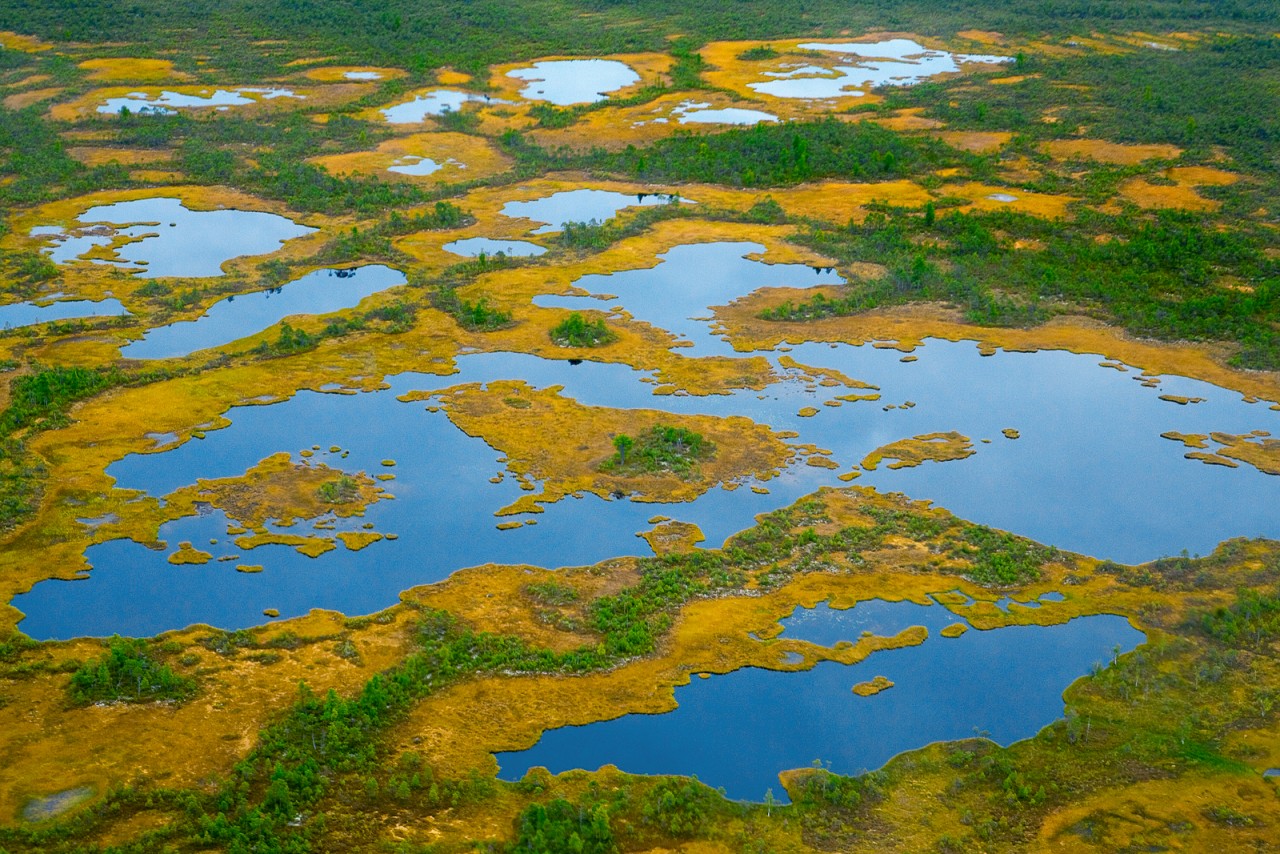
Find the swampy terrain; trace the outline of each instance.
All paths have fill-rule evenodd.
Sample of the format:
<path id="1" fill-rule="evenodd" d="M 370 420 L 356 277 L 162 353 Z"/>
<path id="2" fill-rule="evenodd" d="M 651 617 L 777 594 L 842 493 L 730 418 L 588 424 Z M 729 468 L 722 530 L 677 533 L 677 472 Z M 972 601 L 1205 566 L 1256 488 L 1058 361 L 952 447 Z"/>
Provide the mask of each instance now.
<path id="1" fill-rule="evenodd" d="M 622 4 L 581 0 L 211 4 L 152 0 L 0 1 L 0 853 L 158 852 L 1013 852 L 1262 851 L 1280 848 L 1280 10 L 1261 0 L 951 5 L 905 0 Z"/>

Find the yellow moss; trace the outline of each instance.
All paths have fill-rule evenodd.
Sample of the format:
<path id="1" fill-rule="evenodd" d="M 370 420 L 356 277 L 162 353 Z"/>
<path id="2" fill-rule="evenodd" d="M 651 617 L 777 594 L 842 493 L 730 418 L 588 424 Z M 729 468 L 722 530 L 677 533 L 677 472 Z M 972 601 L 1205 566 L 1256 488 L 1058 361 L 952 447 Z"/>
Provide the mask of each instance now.
<path id="1" fill-rule="evenodd" d="M 794 449 L 784 444 L 772 431 L 743 417 L 684 416 L 650 410 L 624 410 L 586 406 L 560 395 L 557 388 L 537 390 L 518 380 L 460 386 L 437 395 L 451 421 L 469 435 L 480 437 L 507 457 L 507 468 L 523 481 L 542 481 L 542 493 L 522 498 L 521 506 L 508 508 L 503 513 L 526 512 L 529 505 L 552 503 L 572 493 L 589 492 L 606 498 L 618 492 L 641 501 L 676 502 L 691 500 L 719 483 L 749 477 L 770 478 L 794 456 Z M 613 437 L 624 433 L 635 437 L 658 424 L 685 427 L 703 435 L 716 449 L 713 457 L 698 464 L 696 476 L 686 479 L 669 472 L 626 476 L 599 470 L 602 463 L 614 455 Z M 530 403 L 512 420 L 506 398 L 518 397 Z M 411 400 L 418 396 L 411 394 L 401 398 Z"/>
<path id="2" fill-rule="evenodd" d="M 1216 168 L 1199 166 L 1195 167 L 1173 167 L 1164 171 L 1163 176 L 1174 181 L 1174 185 L 1154 185 L 1143 178 L 1134 178 L 1120 186 L 1120 196 L 1144 209 L 1171 208 L 1204 211 L 1215 211 L 1221 206 L 1220 202 L 1205 198 L 1195 191 L 1198 186 L 1223 186 L 1232 184 L 1239 180 L 1239 176 Z"/>
<path id="3" fill-rule="evenodd" d="M 1180 405 L 1185 405 L 1205 402 L 1206 398 L 1182 396 L 1180 395 L 1164 394 L 1166 395 L 1160 395 L 1158 399 Z"/>
<path id="4" fill-rule="evenodd" d="M 1062 161 L 1080 158 L 1119 165 L 1134 165 L 1149 160 L 1174 160 L 1181 156 L 1183 150 L 1171 144 L 1124 144 L 1092 139 L 1049 140 L 1040 147 L 1055 160 Z"/>
<path id="5" fill-rule="evenodd" d="M 168 562 L 175 565 L 202 565 L 208 563 L 212 558 L 212 554 L 194 548 L 190 542 L 181 542 L 179 546 L 179 550 L 169 555 Z"/>
<path id="6" fill-rule="evenodd" d="M 385 538 L 379 533 L 368 531 L 362 531 L 360 532 L 341 532 L 336 535 L 346 548 L 351 551 L 358 551 Z"/>
<path id="7" fill-rule="evenodd" d="M 94 58 L 79 63 L 80 68 L 90 72 L 88 79 L 97 82 L 156 82 L 173 79 L 186 79 L 190 76 L 184 73 L 175 72 L 172 61 L 152 58 Z"/>
<path id="8" fill-rule="evenodd" d="M 447 183 L 483 179 L 510 169 L 511 161 L 484 138 L 467 134 L 446 132 L 416 134 L 389 139 L 371 151 L 320 156 L 309 161 L 336 175 L 351 174 L 373 174 L 381 179 L 433 183 Z M 435 161 L 442 167 L 429 175 L 418 176 L 389 171 L 391 166 L 415 164 L 419 158 Z"/>
<path id="9" fill-rule="evenodd" d="M 1269 438 L 1270 434 L 1264 431 L 1238 435 L 1219 432 L 1207 434 L 1185 434 L 1172 431 L 1161 433 L 1162 437 L 1183 443 L 1186 447 L 1204 450 L 1208 448 L 1210 439 L 1219 446 L 1211 453 L 1196 451 L 1185 454 L 1186 458 L 1222 466 L 1237 467 L 1235 461 L 1243 462 L 1266 474 L 1280 475 L 1280 439 Z"/>
<path id="10" fill-rule="evenodd" d="M 513 530 L 524 526 L 524 521 L 507 521 L 497 523 L 495 527 L 499 530 Z"/>
<path id="11" fill-rule="evenodd" d="M 126 166 L 146 165 L 171 162 L 173 155 L 169 150 L 117 148 L 104 148 L 79 146 L 67 149 L 67 153 L 82 163 L 89 166 L 97 166 L 115 163 Z"/>
<path id="12" fill-rule="evenodd" d="M 885 459 L 895 460 L 887 468 L 894 469 L 918 466 L 926 461 L 943 462 L 967 458 L 975 453 L 970 439 L 954 431 L 949 432 L 925 434 L 887 444 L 868 454 L 861 462 L 861 467 L 868 471 L 875 470 L 880 462 Z"/>
<path id="13" fill-rule="evenodd" d="M 1011 428 L 1004 428 L 1001 432 L 1004 437 L 1011 440 L 1015 440 L 1020 437 L 1020 433 L 1017 429 Z"/>
<path id="14" fill-rule="evenodd" d="M 373 82 L 382 82 L 405 77 L 408 73 L 401 69 L 366 66 L 330 66 L 319 68 L 312 68 L 303 73 L 304 77 L 318 82 L 333 83 L 353 82 L 345 76 L 349 73 L 376 73 L 380 76 Z"/>
<path id="15" fill-rule="evenodd" d="M 874 679 L 866 682 L 859 683 L 853 686 L 852 691 L 855 694 L 862 697 L 867 697 L 872 696 L 894 687 L 895 683 L 882 675 L 877 675 Z"/>
<path id="16" fill-rule="evenodd" d="M 651 530 L 636 534 L 646 541 L 657 555 L 692 552 L 698 544 L 705 541 L 705 536 L 700 528 L 695 524 L 676 521 L 668 521 L 659 524 Z"/>
<path id="17" fill-rule="evenodd" d="M 237 564 L 235 568 L 237 572 L 252 574 L 260 573 L 264 571 L 264 567 L 261 565 L 255 565 Z"/>
<path id="18" fill-rule="evenodd" d="M 446 68 L 436 71 L 436 78 L 437 82 L 443 85 L 463 85 L 470 82 L 473 77 L 469 74 Z"/>
<path id="19" fill-rule="evenodd" d="M 265 545 L 285 545 L 294 547 L 299 553 L 309 557 L 315 558 L 336 548 L 334 541 L 330 538 L 270 532 L 266 533 L 257 533 L 240 537 L 234 541 L 239 548 L 249 550 Z"/>
<path id="20" fill-rule="evenodd" d="M 946 626 L 940 631 L 940 635 L 945 638 L 955 638 L 959 637 L 968 631 L 969 627 L 967 623 L 960 622 Z"/>
<path id="21" fill-rule="evenodd" d="M 0 47 L 26 53 L 37 53 L 52 49 L 53 45 L 34 36 L 20 34 L 9 31 L 0 31 Z"/>
<path id="22" fill-rule="evenodd" d="M 280 613 L 278 609 L 272 608 L 267 608 L 262 611 L 264 616 L 274 619 L 279 617 Z"/>
<path id="23" fill-rule="evenodd" d="M 1076 197 L 1036 193 L 1021 189 L 988 185 L 975 182 L 945 184 L 940 192 L 946 196 L 956 196 L 969 201 L 968 209 L 983 211 L 1010 209 L 1048 219 L 1060 219 L 1067 215 L 1069 205 L 1077 201 Z"/>
<path id="24" fill-rule="evenodd" d="M 16 110 L 24 109 L 38 103 L 57 97 L 65 90 L 60 87 L 48 87 L 11 94 L 5 97 L 2 103 L 7 109 Z"/>
<path id="25" fill-rule="evenodd" d="M 952 131 L 935 134 L 950 146 L 964 151 L 978 153 L 987 153 L 999 150 L 1012 139 L 1012 133 L 1006 132 Z"/>

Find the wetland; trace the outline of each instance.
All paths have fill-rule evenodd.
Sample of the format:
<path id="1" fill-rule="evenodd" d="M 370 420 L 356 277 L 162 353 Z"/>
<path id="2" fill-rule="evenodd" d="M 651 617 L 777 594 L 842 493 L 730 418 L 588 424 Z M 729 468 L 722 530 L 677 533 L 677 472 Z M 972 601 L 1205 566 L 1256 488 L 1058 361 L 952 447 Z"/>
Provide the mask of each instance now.
<path id="1" fill-rule="evenodd" d="M 1265 850 L 1277 845 L 1280 690 L 1280 334 L 1275 155 L 1280 20 L 1266 3 L 1028 11 L 984 3 L 960 13 L 900 4 L 608 5 L 542 0 L 449 7 L 270 4 L 260 10 L 95 0 L 74 10 L 0 1 L 0 757 L 0 852 L 652 852 Z"/>

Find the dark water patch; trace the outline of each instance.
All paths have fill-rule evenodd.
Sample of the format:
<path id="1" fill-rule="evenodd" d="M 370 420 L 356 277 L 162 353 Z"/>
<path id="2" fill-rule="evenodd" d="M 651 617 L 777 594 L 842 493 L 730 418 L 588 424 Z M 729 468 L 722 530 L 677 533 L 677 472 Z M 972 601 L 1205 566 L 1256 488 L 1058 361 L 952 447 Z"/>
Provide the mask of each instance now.
<path id="1" fill-rule="evenodd" d="M 22 811 L 23 820 L 29 822 L 37 822 L 57 817 L 93 796 L 93 789 L 88 786 L 81 786 L 39 798 L 32 799 L 25 804 Z"/>
<path id="2" fill-rule="evenodd" d="M 691 775 L 737 799 L 762 801 L 767 790 L 781 791 L 777 775 L 784 770 L 810 766 L 816 760 L 837 774 L 855 774 L 882 767 L 894 755 L 932 743 L 981 735 L 1004 745 L 1030 737 L 1063 715 L 1062 693 L 1071 682 L 1108 660 L 1117 644 L 1126 653 L 1144 641 L 1144 635 L 1118 616 L 1094 616 L 1051 627 L 1017 626 L 989 631 L 971 631 L 955 639 L 931 638 L 919 646 L 878 652 L 852 667 L 827 661 L 805 672 L 779 672 L 748 668 L 676 688 L 677 710 L 659 715 L 628 715 L 609 721 L 548 731 L 527 751 L 496 754 L 502 780 L 519 780 L 531 767 L 542 766 L 556 773 L 575 768 L 593 770 L 610 763 L 629 773 Z M 867 698 L 856 695 L 851 688 L 876 676 L 886 676 L 895 687 Z"/>

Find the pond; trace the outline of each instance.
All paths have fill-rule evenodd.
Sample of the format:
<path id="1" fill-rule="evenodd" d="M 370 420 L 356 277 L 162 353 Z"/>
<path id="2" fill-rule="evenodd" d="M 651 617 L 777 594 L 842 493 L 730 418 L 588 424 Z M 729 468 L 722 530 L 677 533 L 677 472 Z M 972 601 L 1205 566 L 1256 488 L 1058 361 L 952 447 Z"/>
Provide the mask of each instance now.
<path id="1" fill-rule="evenodd" d="M 155 359 L 184 356 L 197 351 L 230 343 L 268 328 L 289 316 L 303 314 L 320 315 L 352 307 L 371 294 L 406 283 L 405 275 L 381 264 L 357 268 L 316 270 L 278 288 L 228 297 L 215 303 L 199 319 L 180 322 L 148 330 L 143 338 L 124 347 L 121 352 L 124 358 Z"/>
<path id="2" fill-rule="evenodd" d="M 823 661 L 808 671 L 782 672 L 751 668 L 692 681 L 674 692 L 679 707 L 663 715 L 633 714 L 602 722 L 547 731 L 530 750 L 496 754 L 502 780 L 520 780 L 531 767 L 543 766 L 556 773 L 575 768 L 593 770 L 610 763 L 629 773 L 693 775 L 712 787 L 723 787 L 730 798 L 762 802 L 770 789 L 783 800 L 778 772 L 819 764 L 838 774 L 849 775 L 880 768 L 896 754 L 935 742 L 983 736 L 1004 746 L 1029 737 L 1064 715 L 1063 691 L 1078 678 L 1143 642 L 1146 636 L 1117 616 L 1082 617 L 1057 626 L 1016 626 L 987 631 L 969 631 L 957 638 L 942 638 L 936 629 L 960 620 L 940 606 L 864 602 L 848 612 L 798 609 L 781 635 L 826 645 L 837 640 L 856 642 L 864 630 L 894 633 L 913 624 L 929 626 L 929 638 L 921 645 L 877 652 L 855 666 Z M 884 675 L 894 686 L 871 696 L 858 696 L 852 687 Z M 852 616 L 863 609 L 877 613 L 865 618 Z"/>
<path id="3" fill-rule="evenodd" d="M 633 317 L 670 332 L 683 342 L 693 343 L 688 355 L 737 355 L 730 345 L 710 331 L 711 308 L 728 304 L 763 287 L 811 287 L 844 283 L 843 278 L 831 270 L 817 270 L 804 264 L 769 264 L 746 257 L 766 250 L 764 246 L 748 242 L 721 242 L 678 246 L 658 256 L 659 264 L 652 268 L 586 276 L 574 282 L 575 287 L 588 291 L 590 296 L 542 296 L 534 299 L 536 305 L 574 310 L 603 309 L 619 305 L 632 313 Z M 615 299 L 600 301 L 599 295 L 613 295 Z"/>
<path id="4" fill-rule="evenodd" d="M 503 240 L 481 237 L 474 237 L 457 240 L 443 245 L 443 250 L 465 257 L 477 257 L 483 254 L 489 256 L 502 254 L 511 257 L 535 257 L 546 253 L 546 248 L 532 242 L 515 240 Z"/>
<path id="5" fill-rule="evenodd" d="M 0 306 L 0 329 L 12 328 L 68 319 L 107 316 L 127 316 L 131 313 L 114 297 L 96 301 L 71 299 L 45 303 L 30 301 Z"/>
<path id="6" fill-rule="evenodd" d="M 731 108 L 711 109 L 708 103 L 685 102 L 671 111 L 673 116 L 679 116 L 679 124 L 714 124 L 753 125 L 763 122 L 778 122 L 778 116 L 758 110 L 741 108 Z"/>
<path id="7" fill-rule="evenodd" d="M 527 85 L 519 93 L 526 99 L 547 101 L 559 107 L 605 100 L 610 93 L 639 82 L 640 76 L 626 64 L 615 60 L 587 59 L 583 60 L 553 60 L 536 62 L 530 67 L 509 71 L 507 76 L 526 81 Z"/>
<path id="8" fill-rule="evenodd" d="M 417 95 L 410 101 L 382 109 L 381 112 L 387 122 L 395 124 L 412 124 L 421 123 L 427 116 L 438 116 L 448 112 L 455 112 L 468 102 L 495 103 L 504 103 L 488 96 L 459 90 L 439 89 Z"/>
<path id="9" fill-rule="evenodd" d="M 154 96 L 139 91 L 120 97 L 110 98 L 97 108 L 97 112 L 114 114 L 126 109 L 135 112 L 147 112 L 163 115 L 174 115 L 176 108 L 210 108 L 226 109 L 233 106 L 240 106 L 282 97 L 287 98 L 302 99 L 306 96 L 295 94 L 291 89 L 244 87 L 232 90 L 219 89 L 207 94 L 189 94 L 165 90 Z"/>
<path id="10" fill-rule="evenodd" d="M 223 275 L 222 265 L 232 258 L 272 253 L 287 241 L 316 231 L 275 214 L 232 209 L 192 210 L 179 198 L 153 197 L 91 207 L 77 218 L 85 227 L 55 234 L 53 227 L 40 227 L 32 233 L 53 243 L 42 250 L 58 263 L 86 260 L 134 271 L 142 278 L 181 277 L 214 277 Z M 84 254 L 101 247 L 114 247 L 113 256 L 86 258 Z"/>
<path id="11" fill-rule="evenodd" d="M 414 155 L 404 155 L 396 160 L 392 165 L 387 167 L 387 171 L 395 173 L 416 176 L 427 176 L 433 174 L 443 168 L 447 164 L 438 162 L 430 158 Z M 450 158 L 445 162 L 455 164 L 458 162 Z"/>
<path id="12" fill-rule="evenodd" d="M 317 445 L 350 450 L 330 464 L 348 471 L 380 472 L 383 458 L 398 460 L 389 489 L 398 498 L 369 508 L 376 530 L 400 535 L 355 553 L 338 549 L 313 560 L 281 546 L 254 550 L 252 560 L 268 570 L 242 579 L 224 563 L 174 570 L 165 554 L 122 540 L 91 547 L 86 556 L 95 569 L 87 580 L 43 582 L 12 603 L 26 614 L 21 629 L 39 639 L 101 633 L 149 634 L 197 620 L 230 629 L 258 624 L 262 608 L 275 607 L 286 617 L 320 606 L 358 615 L 391 605 L 403 589 L 442 579 L 459 568 L 487 562 L 576 565 L 649 550 L 636 536 L 658 508 L 629 500 L 564 499 L 516 530 L 496 530 L 494 513 L 523 495 L 512 477 L 490 483 L 505 467 L 497 451 L 457 430 L 443 413 L 395 399 L 409 390 L 439 390 L 464 383 L 521 380 L 593 406 L 654 409 L 680 414 L 743 415 L 831 452 L 834 469 L 794 463 L 768 482 L 742 481 L 769 491 L 712 489 L 692 502 L 662 506 L 661 513 L 702 527 L 708 548 L 752 524 L 754 515 L 780 508 L 823 486 L 835 486 L 874 449 L 906 437 L 954 430 L 971 439 L 974 455 L 960 461 L 864 471 L 855 483 L 937 502 L 960 517 L 1101 558 L 1135 563 L 1183 551 L 1205 553 L 1230 536 L 1280 536 L 1280 480 L 1249 467 L 1225 468 L 1184 459 L 1185 448 L 1160 433 L 1280 431 L 1280 414 L 1213 385 L 1171 375 L 1151 389 L 1134 373 L 1099 366 L 1099 357 L 1056 351 L 983 355 L 974 343 L 927 340 L 908 363 L 897 349 L 805 343 L 784 354 L 801 365 L 832 369 L 878 388 L 825 386 L 775 353 L 764 353 L 779 379 L 764 389 L 709 396 L 654 395 L 654 376 L 619 364 L 560 361 L 504 352 L 460 356 L 453 376 L 406 374 L 389 379 L 388 390 L 347 395 L 303 391 L 283 403 L 234 407 L 227 414 L 233 425 L 196 440 L 119 460 L 107 470 L 121 486 L 162 496 L 197 479 L 236 476 L 273 453 Z M 625 293 L 618 301 L 637 317 L 671 327 L 694 343 L 690 353 L 732 352 L 689 313 L 706 313 L 705 304 L 764 284 L 821 279 L 823 271 L 746 261 L 752 243 L 674 247 L 655 268 L 580 279 L 580 288 Z M 178 520 L 161 533 L 165 540 L 202 542 L 208 521 Z M 1161 393 L 1206 399 L 1184 407 L 1159 398 Z M 233 555 L 234 546 L 224 542 L 214 557 Z M 879 400 L 840 399 L 877 393 Z"/>
<path id="13" fill-rule="evenodd" d="M 747 84 L 755 92 L 781 98 L 826 99 L 863 95 L 877 86 L 892 85 L 905 86 L 919 83 L 942 74 L 958 72 L 964 63 L 996 64 L 1014 61 L 1009 57 L 955 54 L 946 51 L 927 48 L 913 40 L 897 38 L 879 42 L 830 44 L 818 42 L 799 44 L 798 49 L 850 57 L 851 61 L 839 61 L 830 67 L 797 63 L 787 71 L 763 73 L 771 80 Z"/>
<path id="14" fill-rule="evenodd" d="M 545 225 L 532 231 L 534 235 L 561 231 L 567 222 L 604 222 L 626 208 L 690 202 L 673 195 L 654 193 L 625 194 L 612 191 L 592 189 L 579 189 L 559 192 L 536 200 L 507 202 L 501 209 L 500 214 L 513 218 L 525 218 Z"/>

